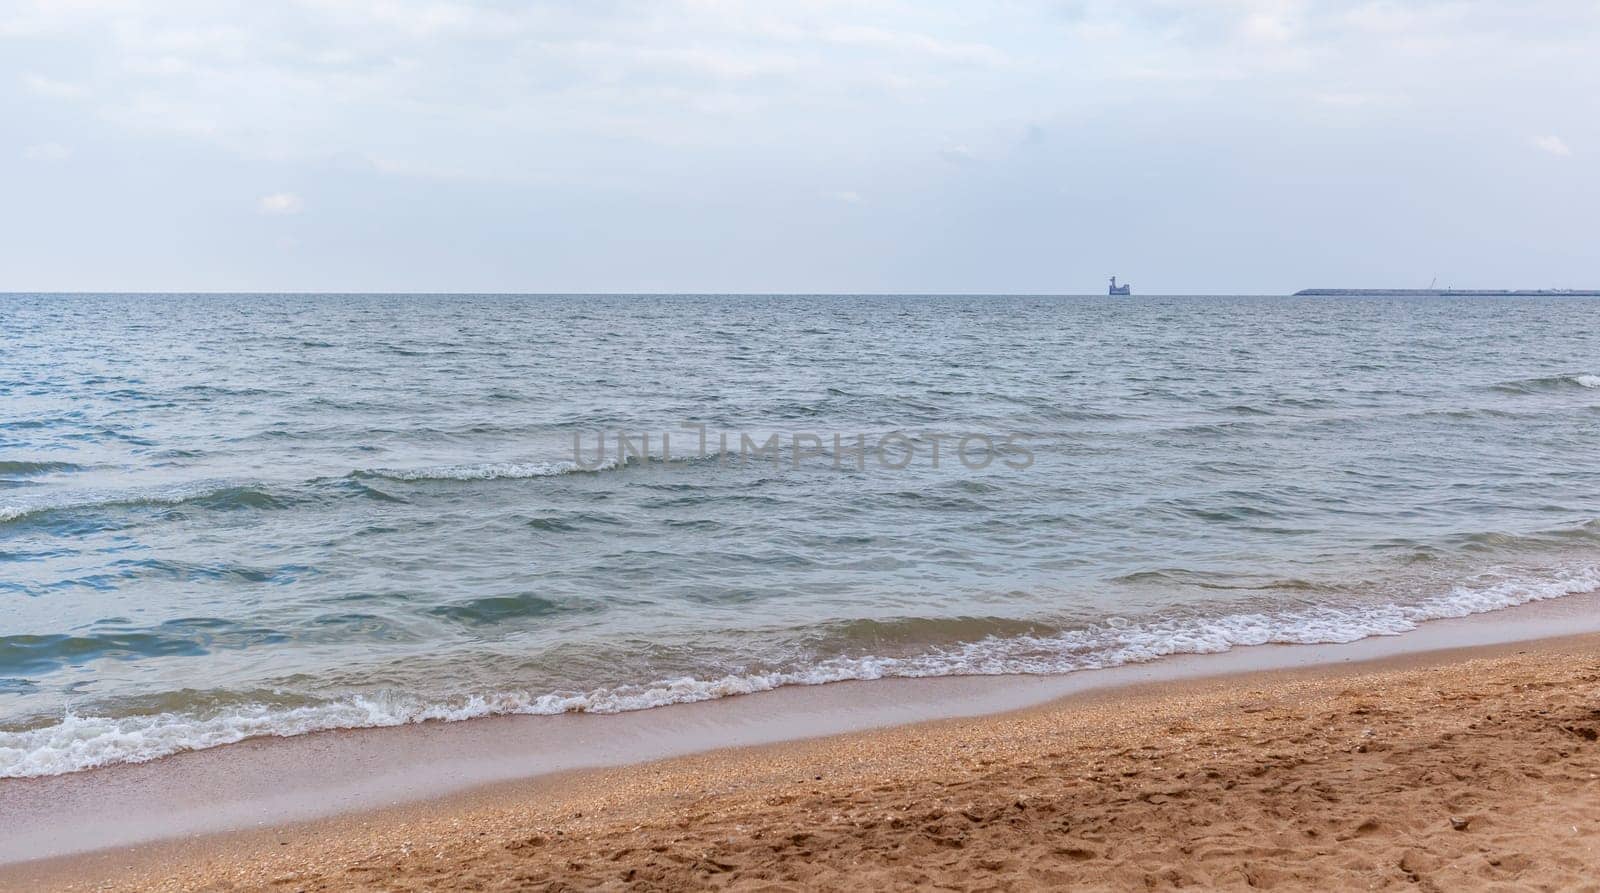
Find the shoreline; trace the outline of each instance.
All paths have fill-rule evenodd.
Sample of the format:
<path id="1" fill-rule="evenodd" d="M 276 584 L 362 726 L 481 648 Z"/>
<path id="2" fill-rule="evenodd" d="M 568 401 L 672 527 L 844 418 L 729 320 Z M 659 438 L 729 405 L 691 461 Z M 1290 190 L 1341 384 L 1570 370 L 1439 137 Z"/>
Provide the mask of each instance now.
<path id="1" fill-rule="evenodd" d="M 459 721 L 329 730 L 285 737 L 263 736 L 138 763 L 117 764 L 60 775 L 0 780 L 0 825 L 27 830 L 0 837 L 0 865 L 185 837 L 292 823 L 439 799 L 486 786 L 569 772 L 631 765 L 734 747 L 750 747 L 954 719 L 1001 715 L 1096 691 L 1399 657 L 1600 631 L 1600 591 L 1528 603 L 1514 608 L 1425 623 L 1409 633 L 1331 644 L 1245 646 L 1210 654 L 1177 654 L 1156 660 L 1057 675 L 899 677 L 780 687 L 775 690 L 616 714 L 498 715 Z"/>
<path id="2" fill-rule="evenodd" d="M 441 889 L 588 886 L 704 887 L 770 881 L 779 889 L 971 885 L 992 875 L 1035 886 L 1079 882 L 1115 887 L 1223 884 L 1408 886 L 1427 879 L 1430 889 L 1499 882 L 1565 887 L 1581 882 L 1600 853 L 1600 744 L 1600 634 L 1096 689 L 1010 713 L 715 751 L 634 765 L 509 781 L 428 801 L 298 823 L 208 835 L 0 867 L 0 889 Z"/>
<path id="3" fill-rule="evenodd" d="M 0 781 L 0 824 L 28 830 L 0 844 L 0 888 L 63 884 L 95 874 L 115 875 L 114 862 L 179 859 L 234 850 L 255 838 L 310 828 L 410 824 L 426 817 L 597 782 L 654 773 L 657 767 L 729 758 L 751 761 L 758 754 L 889 738 L 966 724 L 977 728 L 1027 717 L 1200 691 L 1236 695 L 1249 686 L 1302 678 L 1322 685 L 1353 674 L 1406 672 L 1405 667 L 1444 667 L 1518 652 L 1576 649 L 1578 654 L 1600 652 L 1600 596 L 1576 596 L 1486 615 L 1427 624 L 1412 634 L 1324 646 L 1253 646 L 1218 655 L 1188 656 L 1061 677 L 974 677 L 835 683 L 613 716 L 502 717 L 447 724 L 330 732 L 284 739 L 258 739 L 141 764 L 43 778 Z M 552 735 L 529 738 L 533 723 Z M 1584 634 L 1553 639 L 1555 630 Z"/>

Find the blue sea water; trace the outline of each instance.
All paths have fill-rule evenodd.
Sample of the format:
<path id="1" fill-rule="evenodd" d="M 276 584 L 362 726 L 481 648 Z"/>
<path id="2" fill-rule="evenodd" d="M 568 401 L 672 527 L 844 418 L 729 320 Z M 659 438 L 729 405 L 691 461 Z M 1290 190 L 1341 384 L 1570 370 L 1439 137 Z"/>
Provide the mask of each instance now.
<path id="1" fill-rule="evenodd" d="M 1058 673 L 1252 644 L 1345 641 L 1600 588 L 1600 319 L 1587 299 L 887 296 L 0 295 L 0 777 L 57 774 L 264 735 L 508 713 L 632 710 L 800 684 L 899 675 Z"/>

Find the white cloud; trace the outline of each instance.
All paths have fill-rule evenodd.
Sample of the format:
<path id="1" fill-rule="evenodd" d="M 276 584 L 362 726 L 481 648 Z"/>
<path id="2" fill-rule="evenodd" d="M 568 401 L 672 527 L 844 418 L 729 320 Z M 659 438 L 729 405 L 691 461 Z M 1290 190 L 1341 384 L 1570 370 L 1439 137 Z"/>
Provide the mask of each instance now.
<path id="1" fill-rule="evenodd" d="M 969 146 L 957 144 L 946 147 L 940 150 L 940 156 L 945 160 L 954 164 L 968 164 L 978 160 L 978 154 Z"/>
<path id="2" fill-rule="evenodd" d="M 387 176 L 442 180 L 461 180 L 480 179 L 481 177 L 457 167 L 439 166 L 424 166 L 399 159 L 370 153 L 362 161 L 372 170 Z"/>
<path id="3" fill-rule="evenodd" d="M 916 53 L 958 62 L 1001 65 L 1008 61 L 1006 54 L 988 44 L 941 40 L 926 34 L 858 25 L 846 25 L 827 29 L 822 35 L 823 39 L 834 44 L 900 52 Z"/>
<path id="4" fill-rule="evenodd" d="M 1572 150 L 1564 140 L 1554 135 L 1546 135 L 1533 138 L 1532 142 L 1535 147 L 1552 155 L 1563 157 L 1572 156 Z"/>
<path id="5" fill-rule="evenodd" d="M 1369 2 L 1360 4 L 1344 12 L 1339 18 L 1347 25 L 1358 30 L 1375 33 L 1397 33 L 1407 31 L 1414 27 L 1416 14 L 1392 2 Z"/>
<path id="6" fill-rule="evenodd" d="M 293 193 L 281 192 L 267 195 L 260 198 L 258 202 L 258 207 L 261 213 L 275 215 L 289 215 L 298 213 L 303 210 L 304 204 L 300 196 Z"/>
<path id="7" fill-rule="evenodd" d="M 886 159 L 917 158 L 932 164 L 998 160 L 997 138 L 1025 121 L 1082 122 L 1112 108 L 1133 113 L 1213 106 L 1202 118 L 1221 121 L 1253 107 L 1261 117 L 1337 114 L 1341 126 L 1359 126 L 1393 108 L 1452 111 L 1489 93 L 1555 96 L 1596 82 L 1589 39 L 1600 27 L 1600 9 L 1562 0 L 1528 0 L 1513 14 L 1488 3 L 1393 0 L 1007 0 L 983 10 L 891 0 L 659 0 L 653 3 L 471 2 L 464 0 L 303 0 L 275 5 L 235 0 L 8 0 L 18 12 L 0 26 L 40 60 L 18 65 L 27 91 L 77 100 L 73 106 L 124 132 L 204 143 L 253 162 L 320 163 L 356 159 L 389 176 L 652 189 L 676 176 L 748 167 L 872 166 Z M 1492 49 L 1526 64 L 1493 80 L 1471 62 Z M 1506 124 L 1514 139 L 1548 125 L 1547 108 Z M 822 173 L 820 182 L 873 182 L 854 169 Z M 60 134 L 58 122 L 39 122 L 38 132 Z M 283 179 L 315 188 L 296 173 Z"/>
<path id="8" fill-rule="evenodd" d="M 1264 12 L 1251 15 L 1244 20 L 1241 27 L 1244 34 L 1251 39 L 1273 43 L 1281 43 L 1289 41 L 1295 36 L 1295 28 L 1284 15 Z"/>
<path id="9" fill-rule="evenodd" d="M 76 0 L 0 0 L 0 103 L 9 97 L 0 181 L 71 193 L 120 237 L 140 204 L 103 200 L 128 184 L 128 162 L 167 197 L 159 212 L 187 221 L 220 194 L 256 226 L 214 234 L 269 247 L 310 221 L 416 204 L 418 212 L 362 241 L 382 275 L 405 264 L 450 266 L 437 234 L 462 226 L 473 238 L 444 240 L 468 270 L 461 287 L 492 268 L 524 285 L 614 285 L 616 244 L 658 245 L 663 226 L 680 242 L 660 269 L 694 270 L 700 244 L 717 245 L 794 200 L 853 227 L 801 236 L 840 257 L 833 285 L 915 287 L 1024 281 L 1034 265 L 977 263 L 985 250 L 1070 264 L 1029 241 L 1082 242 L 1082 257 L 1116 256 L 1136 211 L 1151 261 L 1201 278 L 1231 256 L 1223 236 L 1256 232 L 1259 210 L 1284 191 L 1334 210 L 1319 216 L 1350 253 L 1276 251 L 1234 284 L 1262 283 L 1273 268 L 1344 269 L 1391 251 L 1402 271 L 1423 252 L 1464 270 L 1469 240 L 1427 243 L 1430 217 L 1475 201 L 1500 212 L 1483 216 L 1484 245 L 1516 208 L 1550 206 L 1576 220 L 1600 173 L 1585 164 L 1596 138 L 1577 114 L 1600 88 L 1600 4 L 1577 0 L 1003 0 L 985 5 L 897 0 Z M 1554 271 L 1585 252 L 1527 238 L 1521 264 Z M 1467 119 L 1496 122 L 1500 146 L 1468 142 L 1438 153 Z M 1524 182 L 1495 174 L 1507 151 L 1562 174 Z M 1186 210 L 1213 205 L 1219 193 L 1235 198 L 1205 233 L 1184 225 Z M 54 259 L 11 236 L 0 268 Z M 293 275 L 356 276 L 362 262 L 341 256 Z M 1333 224 L 1362 219 L 1378 201 L 1398 212 L 1352 236 Z M 859 235 L 880 226 L 909 247 L 888 257 Z M 76 151 L 46 183 L 52 139 Z M 148 227 L 137 234 L 169 257 L 168 228 Z M 487 245 L 538 243 L 482 265 Z M 943 251 L 954 231 L 972 239 L 973 252 Z M 18 217 L 4 235 L 47 239 Z M 579 237 L 616 227 L 610 245 Z M 793 260 L 778 254 L 751 282 Z M 683 274 L 699 288 L 722 281 Z M 309 240 L 306 257 L 331 248 Z"/>
<path id="10" fill-rule="evenodd" d="M 22 77 L 24 85 L 31 91 L 38 95 L 56 98 L 76 98 L 85 95 L 87 91 L 81 86 L 30 72 Z"/>
<path id="11" fill-rule="evenodd" d="M 65 160 L 71 157 L 72 151 L 69 147 L 53 142 L 47 142 L 27 146 L 22 153 L 22 157 L 26 160 L 44 162 L 56 162 Z"/>
<path id="12" fill-rule="evenodd" d="M 865 115 L 881 127 L 907 121 L 950 95 L 997 90 L 982 79 L 1011 77 L 1044 48 L 1006 47 L 1007 32 L 979 28 L 965 11 L 905 7 L 897 0 L 672 0 L 652 4 L 537 2 L 502 4 L 438 0 L 301 0 L 277 5 L 227 0 L 16 0 L 16 35 L 39 38 L 38 47 L 64 45 L 77 54 L 71 84 L 40 74 L 25 77 L 29 90 L 49 96 L 79 96 L 97 116 L 126 131 L 204 141 L 251 160 L 298 161 L 382 156 L 385 170 L 396 174 L 457 169 L 490 179 L 574 182 L 574 175 L 595 168 L 597 151 L 619 169 L 640 164 L 615 157 L 625 150 L 644 155 L 662 147 L 753 155 L 787 147 L 804 157 L 809 136 L 856 131 Z M 1028 1 L 1006 13 L 1020 23 L 1034 15 Z M 889 101 L 908 103 L 888 116 L 870 110 Z"/>
<path id="13" fill-rule="evenodd" d="M 1374 106 L 1390 105 L 1399 101 L 1397 97 L 1378 93 L 1335 91 L 1315 93 L 1314 100 L 1324 105 L 1347 108 L 1358 108 Z"/>

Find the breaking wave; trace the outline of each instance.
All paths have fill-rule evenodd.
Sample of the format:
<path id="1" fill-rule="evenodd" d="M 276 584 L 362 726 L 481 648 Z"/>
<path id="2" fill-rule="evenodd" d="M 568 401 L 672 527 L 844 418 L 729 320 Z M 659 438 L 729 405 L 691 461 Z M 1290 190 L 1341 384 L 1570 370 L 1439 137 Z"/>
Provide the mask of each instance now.
<path id="1" fill-rule="evenodd" d="M 1586 567 L 1532 579 L 1488 575 L 1412 604 L 1314 608 L 1276 613 L 1239 613 L 1135 622 L 1115 619 L 1082 628 L 1042 634 L 996 635 L 929 648 L 911 657 L 841 656 L 790 669 L 702 678 L 688 676 L 579 692 L 530 693 L 521 691 L 466 695 L 440 704 L 398 694 L 359 695 L 295 708 L 257 704 L 231 707 L 204 715 L 165 713 L 114 718 L 68 714 L 57 723 L 34 729 L 0 732 L 0 778 L 55 775 L 120 763 L 134 763 L 264 736 L 286 737 L 327 730 L 392 726 L 510 714 L 549 715 L 572 712 L 617 713 L 767 691 L 786 686 L 899 677 L 1026 674 L 1052 675 L 1145 662 L 1173 655 L 1222 653 L 1236 647 L 1269 644 L 1328 644 L 1405 633 L 1428 621 L 1485 613 L 1539 601 L 1600 590 L 1600 567 Z"/>
<path id="2" fill-rule="evenodd" d="M 1492 389 L 1506 393 L 1519 394 L 1546 393 L 1578 388 L 1585 389 L 1600 389 L 1600 375 L 1590 374 L 1573 374 L 1516 380 L 1493 385 Z"/>
<path id="3" fill-rule="evenodd" d="M 79 471 L 82 467 L 72 463 L 45 461 L 0 461 L 0 476 L 12 476 L 19 477 Z"/>
<path id="4" fill-rule="evenodd" d="M 190 505 L 219 510 L 250 508 L 280 508 L 289 505 L 292 500 L 256 487 L 204 482 L 163 489 L 102 493 L 83 493 L 0 506 L 0 523 L 11 523 L 63 512 L 120 508 L 165 507 Z"/>
<path id="5" fill-rule="evenodd" d="M 432 481 L 473 481 L 503 479 L 523 479 L 558 476 L 566 474 L 602 471 L 618 467 L 615 462 L 606 461 L 596 466 L 583 466 L 571 461 L 518 463 L 506 462 L 436 466 L 413 469 L 367 469 L 354 473 L 359 477 L 374 477 L 403 482 Z"/>

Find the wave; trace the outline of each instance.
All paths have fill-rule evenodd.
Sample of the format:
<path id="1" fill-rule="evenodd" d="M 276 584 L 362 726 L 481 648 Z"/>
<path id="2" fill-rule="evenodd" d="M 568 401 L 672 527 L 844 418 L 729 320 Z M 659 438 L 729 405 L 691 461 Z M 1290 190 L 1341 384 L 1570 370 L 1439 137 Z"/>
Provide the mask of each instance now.
<path id="1" fill-rule="evenodd" d="M 573 712 L 618 713 L 774 690 L 786 686 L 888 678 L 975 675 L 1053 675 L 1146 662 L 1173 655 L 1222 653 L 1243 645 L 1344 643 L 1408 632 L 1429 621 L 1485 613 L 1539 601 L 1600 590 L 1600 567 L 1587 567 L 1533 579 L 1488 575 L 1409 605 L 1391 603 L 1365 607 L 1323 607 L 1276 613 L 1235 613 L 1209 617 L 1173 617 L 1137 622 L 1114 618 L 1082 628 L 1045 633 L 1023 630 L 930 648 L 910 657 L 840 656 L 793 668 L 701 678 L 689 676 L 575 692 L 532 693 L 515 691 L 468 695 L 445 702 L 427 702 L 396 693 L 360 694 L 318 704 L 289 707 L 255 704 L 231 707 L 201 716 L 172 712 L 122 717 L 67 715 L 52 725 L 21 731 L 0 731 L 0 778 L 54 776 L 118 763 L 135 763 L 265 736 L 289 737 L 326 730 L 392 726 L 510 714 L 549 715 Z"/>
<path id="2" fill-rule="evenodd" d="M 258 484 L 245 484 L 217 481 L 201 481 L 171 487 L 115 491 L 81 491 L 0 505 L 0 525 L 68 512 L 157 507 L 192 506 L 212 510 L 288 508 L 332 491 L 342 496 L 356 496 L 400 504 L 407 500 L 361 483 L 361 479 L 378 479 L 403 482 L 522 479 L 608 471 L 622 466 L 611 460 L 589 468 L 569 461 L 550 462 L 461 464 L 410 469 L 363 469 L 340 478 L 319 478 L 291 486 L 287 491 Z M 47 463 L 3 463 L 7 465 L 43 466 Z"/>
<path id="3" fill-rule="evenodd" d="M 610 470 L 619 466 L 613 461 L 603 462 L 596 466 L 583 466 L 571 461 L 518 463 L 507 462 L 435 466 L 415 469 L 364 469 L 353 473 L 357 477 L 374 477 L 403 482 L 434 481 L 477 481 L 503 479 L 525 479 Z"/>
<path id="4" fill-rule="evenodd" d="M 81 493 L 12 505 L 0 505 L 0 523 L 12 523 L 65 512 L 105 509 L 163 507 L 190 505 L 216 510 L 281 508 L 293 503 L 292 499 L 256 487 L 213 483 L 196 483 L 170 489 L 113 493 Z"/>
<path id="5" fill-rule="evenodd" d="M 1573 374 L 1524 379 L 1498 383 L 1492 386 L 1492 390 L 1515 394 L 1529 394 L 1555 392 L 1577 388 L 1584 389 L 1600 389 L 1600 375 L 1590 374 Z"/>
<path id="6" fill-rule="evenodd" d="M 1297 578 L 1251 577 L 1232 574 L 1175 568 L 1164 568 L 1133 572 L 1111 578 L 1112 583 L 1136 585 L 1185 586 L 1211 590 L 1330 592 L 1339 590 L 1343 587 Z"/>
<path id="7" fill-rule="evenodd" d="M 573 598 L 546 598 L 528 592 L 513 596 L 492 596 L 472 599 L 465 602 L 438 605 L 427 610 L 428 614 L 468 625 L 493 625 L 509 621 L 603 611 L 603 605 L 590 600 Z"/>
<path id="8" fill-rule="evenodd" d="M 358 498 L 389 503 L 406 503 L 404 499 L 347 477 L 342 479 L 320 478 L 296 484 L 272 486 L 221 481 L 202 481 L 173 486 L 116 491 L 85 491 L 51 495 L 41 498 L 0 506 L 0 524 L 37 520 L 67 513 L 127 509 L 192 507 L 209 511 L 274 510 L 290 508 L 327 499 Z"/>
<path id="9" fill-rule="evenodd" d="M 0 635 L 0 676 L 45 673 L 65 666 L 97 660 L 128 660 L 160 656 L 197 656 L 216 649 L 238 649 L 281 643 L 290 637 L 289 633 L 265 627 L 240 624 L 223 618 L 205 617 L 186 617 L 167 621 L 146 629 L 104 629 L 72 635 Z M 202 574 L 213 577 L 229 574 L 263 582 L 273 579 L 266 571 L 231 566 L 225 569 L 203 569 Z M 197 570 L 155 560 L 135 562 L 146 568 L 188 574 Z"/>
<path id="10" fill-rule="evenodd" d="M 81 466 L 70 463 L 62 462 L 10 461 L 0 461 L 0 476 L 27 476 L 71 472 L 81 470 Z"/>
<path id="11" fill-rule="evenodd" d="M 379 468 L 361 469 L 351 473 L 352 478 L 376 478 L 404 482 L 445 481 L 478 481 L 554 477 L 571 474 L 590 474 L 613 471 L 637 465 L 703 466 L 737 462 L 743 459 L 737 451 L 711 451 L 704 455 L 673 456 L 669 458 L 653 454 L 606 458 L 597 454 L 583 464 L 570 460 L 525 462 L 491 462 L 441 465 L 417 468 Z"/>

